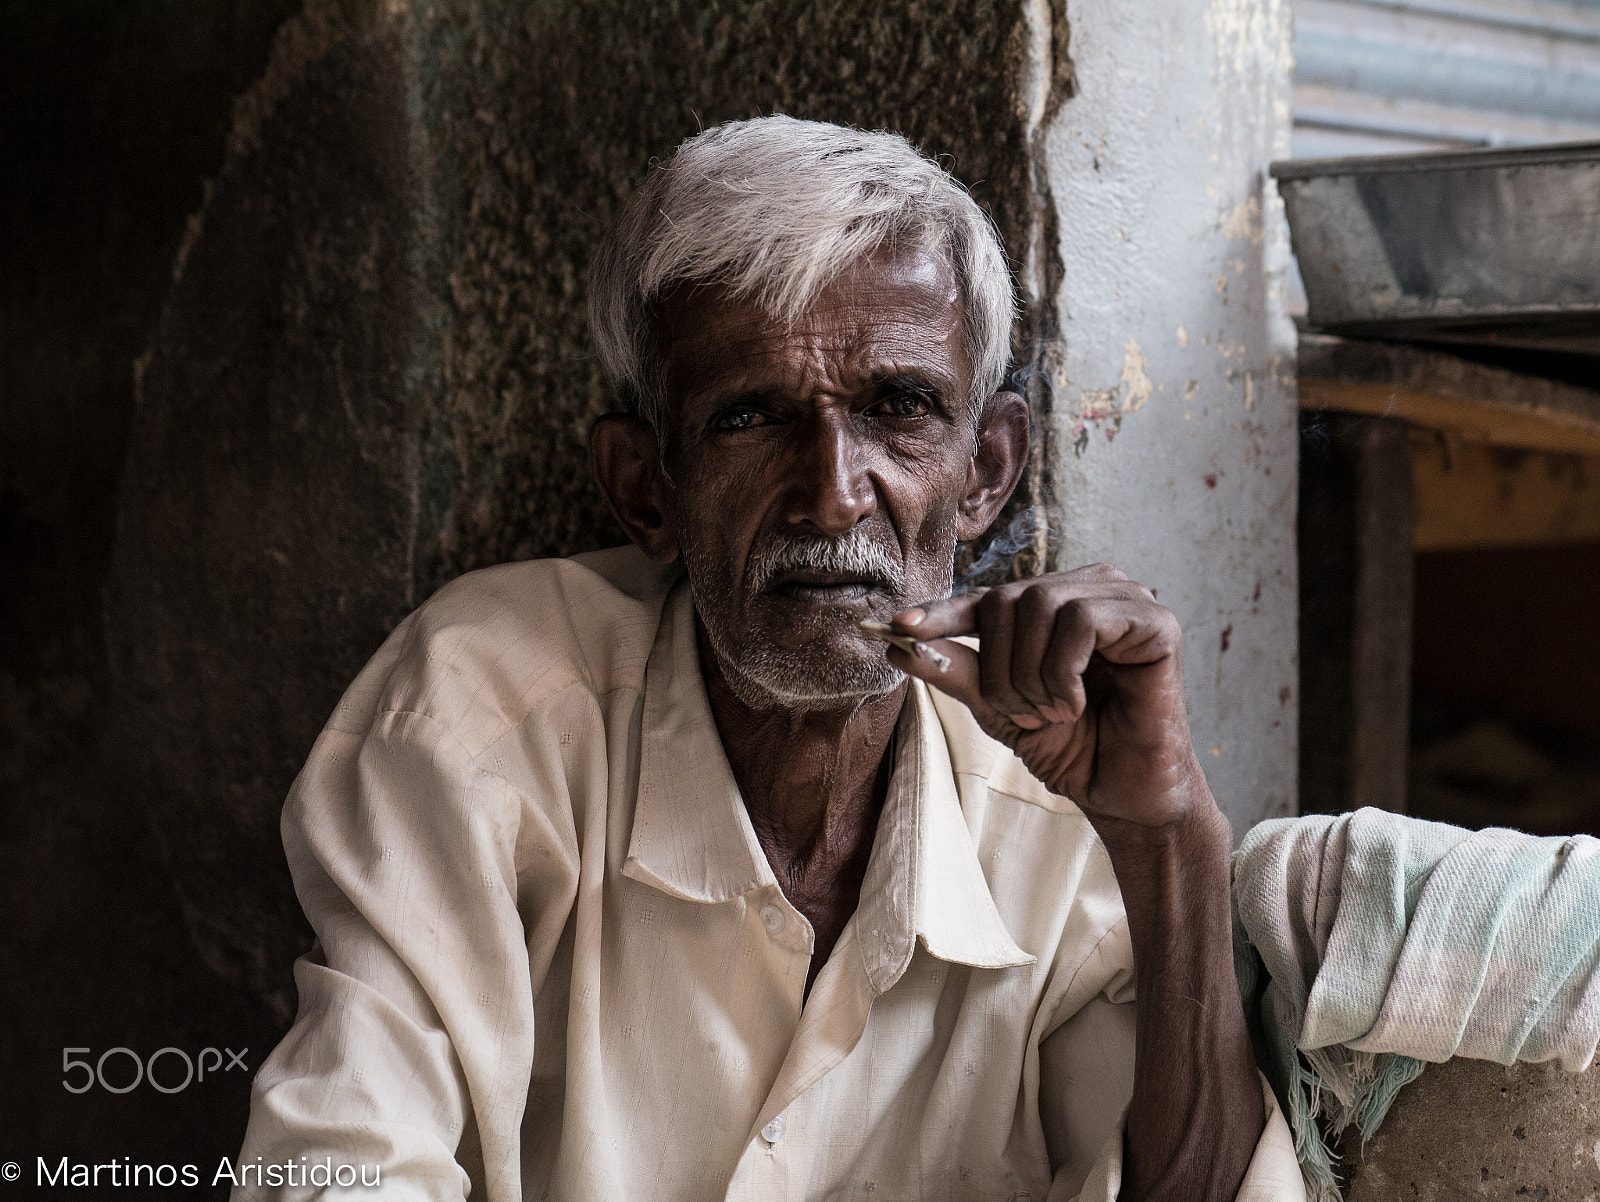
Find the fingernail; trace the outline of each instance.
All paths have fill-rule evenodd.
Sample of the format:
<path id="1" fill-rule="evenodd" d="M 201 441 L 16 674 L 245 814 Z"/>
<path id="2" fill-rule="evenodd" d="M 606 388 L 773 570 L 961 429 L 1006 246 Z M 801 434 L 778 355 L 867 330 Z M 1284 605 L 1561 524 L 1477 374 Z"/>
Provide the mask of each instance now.
<path id="1" fill-rule="evenodd" d="M 915 626 L 920 624 L 926 619 L 926 612 L 920 608 L 914 608 L 897 615 L 894 620 L 897 625 L 904 626 Z"/>

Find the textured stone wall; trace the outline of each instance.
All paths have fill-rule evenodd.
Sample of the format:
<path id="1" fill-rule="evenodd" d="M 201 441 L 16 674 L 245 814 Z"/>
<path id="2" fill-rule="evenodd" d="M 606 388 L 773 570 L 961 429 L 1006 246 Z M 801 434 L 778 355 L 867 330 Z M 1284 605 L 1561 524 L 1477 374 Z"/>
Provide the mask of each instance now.
<path id="1" fill-rule="evenodd" d="M 1419 1202 L 1455 1202 L 1459 1199 L 1528 1199 L 1534 1202 L 1580 1202 L 1600 1195 L 1600 1073 L 1565 1073 L 1556 1063 L 1505 1065 L 1484 1061 L 1457 1059 L 1430 1067 L 1400 1094 L 1385 1121 L 1364 1148 L 1353 1131 L 1343 1147 L 1347 1202 L 1391 1202 L 1395 1199 L 1415 1199 Z"/>
<path id="2" fill-rule="evenodd" d="M 582 318 L 584 271 L 593 246 L 650 164 L 703 125 L 773 112 L 901 131 L 931 153 L 947 155 L 1015 247 L 1024 245 L 1032 204 L 1016 89 L 1023 44 L 1020 4 L 902 2 L 868 6 L 845 2 L 650 3 L 633 0 L 580 4 L 457 3 L 434 6 L 419 42 L 439 55 L 418 70 L 438 73 L 427 119 L 439 170 L 441 205 L 452 217 L 442 399 L 450 433 L 455 500 L 443 517 L 443 546 L 425 585 L 469 568 L 504 559 L 577 550 L 615 539 L 587 476 L 587 423 L 607 405 Z"/>
<path id="3" fill-rule="evenodd" d="M 282 1018 L 293 1004 L 285 966 L 308 942 L 283 866 L 275 820 L 288 784 L 348 678 L 414 600 L 416 424 L 431 350 L 421 322 L 401 34 L 392 28 L 355 31 L 334 18 L 291 21 L 234 132 L 229 155 L 179 253 L 178 279 L 142 369 L 108 593 L 108 624 L 121 698 L 118 735 L 203 955 L 223 974 L 267 996 Z"/>
<path id="4" fill-rule="evenodd" d="M 283 29 L 266 76 L 241 100 L 229 155 L 179 255 L 177 281 L 145 364 L 121 501 L 109 625 L 123 696 L 122 746 L 207 960 L 288 1015 L 293 1004 L 288 963 L 308 942 L 282 863 L 275 822 L 289 784 L 342 689 L 396 621 L 445 581 L 466 570 L 511 558 L 565 554 L 620 541 L 588 477 L 587 423 L 609 406 L 583 324 L 584 270 L 595 240 L 652 162 L 702 125 L 775 111 L 903 131 L 927 151 L 948 156 L 1014 247 L 1032 254 L 1039 203 L 1030 169 L 1027 89 L 1038 85 L 1038 23 L 1017 3 L 684 3 L 449 0 L 381 5 L 314 0 Z"/>

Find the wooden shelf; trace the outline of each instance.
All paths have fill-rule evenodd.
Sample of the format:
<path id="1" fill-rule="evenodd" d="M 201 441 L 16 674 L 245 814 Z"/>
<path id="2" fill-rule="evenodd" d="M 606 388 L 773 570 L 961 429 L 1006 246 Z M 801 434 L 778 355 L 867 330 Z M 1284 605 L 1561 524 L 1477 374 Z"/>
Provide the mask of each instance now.
<path id="1" fill-rule="evenodd" d="M 1450 432 L 1464 440 L 1504 446 L 1585 454 L 1600 454 L 1600 359 L 1596 359 L 1596 388 L 1587 388 L 1481 364 L 1436 349 L 1302 333 L 1299 344 L 1300 407 L 1396 418 L 1425 428 Z"/>
<path id="2" fill-rule="evenodd" d="M 1302 410 L 1327 410 L 1404 421 L 1410 429 L 1415 550 L 1435 550 L 1600 540 L 1600 388 L 1587 388 L 1479 364 L 1439 350 L 1318 335 L 1301 335 L 1299 362 L 1299 403 Z"/>
<path id="3" fill-rule="evenodd" d="M 1413 549 L 1420 551 L 1537 545 L 1600 540 L 1600 456 L 1521 450 L 1453 440 L 1437 431 L 1412 430 Z"/>

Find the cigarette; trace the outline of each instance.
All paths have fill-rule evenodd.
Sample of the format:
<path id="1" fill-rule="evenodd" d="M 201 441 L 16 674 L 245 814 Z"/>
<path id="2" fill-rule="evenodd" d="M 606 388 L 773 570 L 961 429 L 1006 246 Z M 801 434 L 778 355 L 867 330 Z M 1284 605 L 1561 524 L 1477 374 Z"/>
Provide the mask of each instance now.
<path id="1" fill-rule="evenodd" d="M 930 663 L 941 673 L 948 671 L 951 665 L 951 659 L 927 643 L 896 632 L 888 624 L 872 620 L 862 620 L 859 625 L 864 631 Z"/>

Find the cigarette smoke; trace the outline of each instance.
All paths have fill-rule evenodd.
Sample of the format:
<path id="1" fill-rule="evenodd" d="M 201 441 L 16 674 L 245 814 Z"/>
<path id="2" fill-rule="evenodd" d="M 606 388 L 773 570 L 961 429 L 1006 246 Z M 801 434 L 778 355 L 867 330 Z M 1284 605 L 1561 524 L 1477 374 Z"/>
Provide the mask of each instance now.
<path id="1" fill-rule="evenodd" d="M 1059 509 L 1052 506 L 1029 506 L 1018 511 L 1005 531 L 995 536 L 981 555 L 956 578 L 954 592 L 959 593 L 978 587 L 998 585 L 1010 579 L 1013 562 L 1020 552 L 1033 551 L 1041 564 L 1052 562 L 1060 548 L 1064 534 L 1064 519 Z"/>

